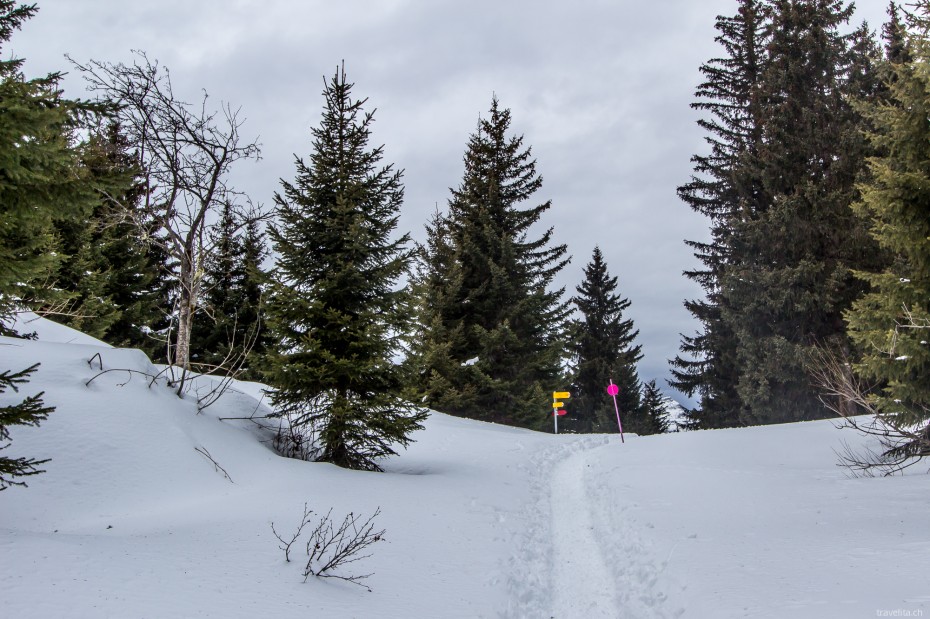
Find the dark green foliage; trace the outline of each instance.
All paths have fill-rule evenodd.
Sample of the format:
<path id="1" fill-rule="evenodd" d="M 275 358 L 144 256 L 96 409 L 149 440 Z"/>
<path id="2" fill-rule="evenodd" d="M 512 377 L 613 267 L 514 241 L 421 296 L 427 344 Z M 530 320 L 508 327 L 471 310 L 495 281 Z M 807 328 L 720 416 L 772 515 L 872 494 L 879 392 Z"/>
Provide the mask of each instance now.
<path id="1" fill-rule="evenodd" d="M 54 408 L 44 406 L 41 398 L 44 393 L 39 393 L 15 404 L 0 406 L 0 451 L 10 446 L 11 438 L 9 432 L 10 427 L 16 425 L 38 426 Z M 43 472 L 36 467 L 50 460 L 38 460 L 27 458 L 9 458 L 0 456 L 0 491 L 12 486 L 27 486 L 23 481 L 17 481 L 17 478 L 33 475 Z M 20 387 L 28 381 L 28 377 L 37 370 L 40 364 L 35 364 L 24 370 L 14 373 L 7 371 L 0 372 L 0 395 L 10 389 L 17 393 Z"/>
<path id="2" fill-rule="evenodd" d="M 241 241 L 236 234 L 240 226 L 229 203 L 222 208 L 219 223 L 210 231 L 214 250 L 204 259 L 204 272 L 196 311 L 191 332 L 190 351 L 191 361 L 199 371 L 208 373 L 228 364 L 228 357 L 233 349 L 242 345 L 242 339 L 235 337 L 243 332 L 239 329 L 237 288 L 239 276 L 236 267 L 236 258 L 241 252 Z"/>
<path id="3" fill-rule="evenodd" d="M 695 428 L 718 428 L 738 425 L 742 404 L 736 389 L 739 372 L 737 361 L 738 342 L 732 327 L 721 316 L 728 299 L 719 285 L 725 269 L 740 258 L 733 253 L 733 224 L 743 212 L 756 210 L 762 195 L 759 179 L 745 163 L 756 156 L 761 139 L 761 106 L 757 92 L 764 64 L 765 28 L 763 6 L 756 0 L 740 0 L 737 15 L 717 18 L 718 41 L 727 54 L 709 61 L 700 68 L 705 80 L 697 89 L 698 100 L 691 106 L 710 115 L 698 122 L 707 133 L 710 154 L 692 156 L 695 174 L 688 183 L 678 188 L 679 196 L 692 208 L 711 219 L 711 241 L 707 243 L 688 241 L 704 268 L 686 272 L 686 276 L 701 284 L 707 299 L 688 301 L 684 305 L 702 324 L 703 331 L 693 336 L 682 336 L 682 355 L 672 361 L 672 386 L 691 396 L 700 395 L 698 408 L 688 411 L 689 426 Z"/>
<path id="4" fill-rule="evenodd" d="M 61 252 L 64 258 L 57 274 L 56 286 L 71 298 L 68 314 L 50 317 L 117 346 L 141 348 L 154 358 L 164 354 L 164 342 L 154 333 L 167 327 L 170 304 L 166 257 L 150 236 L 157 233 L 155 223 L 140 216 L 144 191 L 138 166 L 130 144 L 117 123 L 109 122 L 93 134 L 84 155 L 83 164 L 90 172 L 101 192 L 90 215 L 80 220 L 57 223 Z"/>
<path id="5" fill-rule="evenodd" d="M 249 365 L 265 353 L 266 333 L 264 317 L 261 263 L 267 255 L 262 232 L 256 220 L 242 221 L 228 204 L 223 210 L 220 221 L 211 231 L 216 237 L 212 243 L 214 250 L 205 261 L 205 270 L 197 316 L 194 322 L 191 341 L 192 358 L 202 371 L 238 372 L 240 378 L 259 378 L 259 373 Z"/>
<path id="6" fill-rule="evenodd" d="M 59 74 L 51 74 L 46 77 L 28 80 L 22 75 L 22 59 L 0 61 L 0 223 L 0 323 L 8 323 L 16 298 L 45 302 L 60 301 L 50 288 L 60 259 L 57 247 L 56 223 L 79 221 L 90 212 L 99 195 L 87 169 L 81 165 L 83 146 L 76 141 L 76 131 L 85 125 L 89 116 L 104 111 L 102 106 L 64 99 L 58 87 Z M 15 2 L 2 0 L 0 4 L 0 52 L 13 34 L 36 10 L 34 6 L 17 6 Z"/>
<path id="7" fill-rule="evenodd" d="M 882 256 L 849 206 L 857 199 L 855 184 L 869 151 L 860 133 L 864 122 L 851 103 L 854 98 L 873 97 L 878 92 L 872 58 L 875 46 L 864 27 L 846 36 L 839 33 L 853 12 L 842 0 L 774 0 L 766 3 L 742 2 L 738 19 L 718 21 L 729 57 L 704 67 L 709 80 L 697 93 L 714 118 L 702 124 L 710 132 L 711 156 L 695 158 L 697 177 L 679 193 L 695 209 L 711 217 L 712 243 L 692 243 L 706 268 L 689 274 L 707 290 L 707 300 L 689 303 L 688 307 L 705 325 L 704 333 L 684 340 L 682 350 L 697 360 L 675 359 L 676 387 L 701 394 L 703 409 L 689 413 L 693 424 L 703 428 L 820 418 L 828 414 L 808 376 L 807 360 L 816 345 L 848 349 L 842 313 L 864 289 L 852 270 L 881 263 Z"/>
<path id="8" fill-rule="evenodd" d="M 930 339 L 930 124 L 930 76 L 927 72 L 927 63 L 930 59 L 930 42 L 924 33 L 930 22 L 930 4 L 921 1 L 918 6 L 918 21 L 906 47 L 890 46 L 885 71 L 887 93 L 883 101 L 865 108 L 874 128 L 869 136 L 878 154 L 869 161 L 870 174 L 861 187 L 863 200 L 856 206 L 857 212 L 870 223 L 872 234 L 882 247 L 893 254 L 895 259 L 883 269 L 862 270 L 857 274 L 871 285 L 871 290 L 854 304 L 846 315 L 851 335 L 861 354 L 853 369 L 878 389 L 871 399 L 876 411 L 888 417 L 894 427 L 911 429 L 913 437 L 901 445 L 896 456 L 930 455 L 930 347 L 927 343 Z"/>
<path id="9" fill-rule="evenodd" d="M 669 431 L 669 423 L 667 406 L 664 397 L 657 387 L 655 379 L 643 384 L 643 391 L 642 408 L 645 421 L 642 428 L 636 431 L 637 434 L 645 435 L 665 433 Z"/>
<path id="10" fill-rule="evenodd" d="M 641 347 L 633 344 L 639 331 L 633 329 L 633 320 L 623 318 L 623 313 L 630 305 L 630 301 L 617 294 L 617 278 L 609 275 L 601 250 L 596 247 L 592 259 L 584 269 L 585 280 L 576 288 L 578 294 L 572 299 L 580 316 L 570 324 L 568 350 L 571 354 L 572 374 L 571 392 L 572 397 L 565 420 L 565 429 L 577 432 L 619 432 L 613 400 L 605 391 L 612 380 L 619 388 L 617 402 L 625 431 L 629 422 L 636 425 L 640 416 L 640 383 L 635 364 L 642 358 Z"/>
<path id="11" fill-rule="evenodd" d="M 534 240 L 528 239 L 530 230 L 552 203 L 520 208 L 542 186 L 529 148 L 524 148 L 522 137 L 508 135 L 511 119 L 509 110 L 501 109 L 495 97 L 487 119 L 480 119 L 478 129 L 470 138 L 464 159 L 465 169 L 463 181 L 450 197 L 448 215 L 437 215 L 428 230 L 430 239 L 422 252 L 417 288 L 420 292 L 417 334 L 411 356 L 415 387 L 425 403 L 438 410 L 460 416 L 528 427 L 542 427 L 548 422 L 549 393 L 558 386 L 561 329 L 567 310 L 561 292 L 548 289 L 556 273 L 567 263 L 565 245 L 549 246 L 553 232 L 551 228 Z"/>
<path id="12" fill-rule="evenodd" d="M 772 2 L 771 35 L 767 45 L 768 60 L 760 83 L 764 138 L 751 167 L 756 170 L 767 199 L 734 225 L 734 250 L 741 258 L 719 280 L 729 299 L 723 313 L 739 340 L 737 361 L 741 369 L 737 389 L 742 402 L 741 421 L 746 424 L 781 422 L 820 418 L 829 415 L 808 376 L 807 360 L 816 344 L 840 348 L 848 346 L 841 314 L 864 289 L 851 270 L 878 261 L 879 253 L 849 206 L 857 197 L 854 184 L 863 167 L 866 148 L 860 133 L 861 119 L 850 106 L 850 98 L 867 93 L 864 75 L 851 73 L 865 64 L 856 60 L 858 34 L 843 36 L 838 30 L 852 15 L 852 7 L 839 0 L 809 2 L 783 0 Z"/>
<path id="13" fill-rule="evenodd" d="M 269 230 L 277 257 L 270 289 L 268 320 L 275 346 L 268 355 L 265 375 L 274 390 L 270 397 L 277 413 L 318 439 L 316 458 L 349 468 L 380 470 L 377 459 L 394 454 L 393 444 L 408 445 L 410 433 L 420 428 L 426 413 L 398 398 L 402 385 L 399 371 L 392 362 L 406 320 L 400 311 L 405 293 L 396 284 L 407 268 L 410 256 L 404 247 L 409 237 L 391 240 L 403 198 L 402 175 L 391 166 L 379 167 L 383 148 L 368 149 L 372 114 L 363 111 L 364 100 L 353 100 L 344 72 L 340 70 L 328 83 L 323 93 L 326 101 L 322 124 L 312 130 L 313 148 L 308 165 L 298 157 L 295 183 L 282 182 L 283 192 L 275 196 L 278 223 Z"/>
<path id="14" fill-rule="evenodd" d="M 58 86 L 59 74 L 27 81 L 22 73 L 22 59 L 0 60 L 0 335 L 14 335 L 10 322 L 18 300 L 55 300 L 48 292 L 60 260 L 57 245 L 56 224 L 79 221 L 90 213 L 99 196 L 95 180 L 82 162 L 84 147 L 77 139 L 78 131 L 106 109 L 101 106 L 63 99 Z M 0 440 L 8 447 L 11 438 L 8 429 L 12 425 L 38 425 L 54 409 L 44 406 L 39 394 L 0 408 Z M 12 35 L 36 10 L 34 6 L 23 6 L 7 0 L 0 0 L 0 50 L 8 43 Z M 15 479 L 40 472 L 37 467 L 46 461 L 21 457 L 0 459 L 0 488 L 25 484 Z M 0 393 L 18 389 L 36 369 L 36 365 L 18 372 L 0 371 Z"/>

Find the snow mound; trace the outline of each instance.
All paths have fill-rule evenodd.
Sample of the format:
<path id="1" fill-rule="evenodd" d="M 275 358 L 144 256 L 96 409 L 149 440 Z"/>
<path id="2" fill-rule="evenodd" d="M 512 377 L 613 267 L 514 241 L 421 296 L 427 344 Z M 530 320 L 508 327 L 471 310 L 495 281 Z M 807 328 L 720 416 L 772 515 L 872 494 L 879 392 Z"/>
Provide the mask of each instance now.
<path id="1" fill-rule="evenodd" d="M 282 458 L 268 448 L 269 431 L 255 421 L 269 412 L 260 383 L 238 383 L 212 406 L 198 412 L 197 395 L 216 383 L 202 377 L 180 398 L 141 351 L 110 348 L 38 319 L 30 322 L 40 341 L 0 338 L 0 370 L 42 365 L 20 394 L 0 395 L 0 404 L 41 391 L 55 410 L 39 428 L 12 428 L 13 444 L 3 455 L 52 459 L 27 487 L 0 492 L 0 600 L 8 617 L 237 617 L 284 616 L 386 618 L 488 617 L 581 619 L 659 617 L 801 617 L 913 616 L 930 612 L 930 546 L 926 535 L 927 475 L 911 474 L 891 479 L 849 479 L 833 451 L 868 446 L 868 440 L 824 422 L 643 437 L 552 435 L 432 414 L 408 451 L 385 462 L 383 475 Z M 376 524 L 388 533 L 355 568 L 374 592 L 342 581 L 303 579 L 299 543 L 287 564 L 269 525 L 286 535 L 295 530 L 306 504 L 318 514 L 370 514 L 382 508 Z"/>
<path id="2" fill-rule="evenodd" d="M 41 317 L 32 312 L 25 311 L 16 313 L 13 329 L 22 335 L 34 333 L 39 341 L 74 344 L 82 344 L 108 348 L 112 348 L 112 346 L 98 339 L 66 326 Z"/>

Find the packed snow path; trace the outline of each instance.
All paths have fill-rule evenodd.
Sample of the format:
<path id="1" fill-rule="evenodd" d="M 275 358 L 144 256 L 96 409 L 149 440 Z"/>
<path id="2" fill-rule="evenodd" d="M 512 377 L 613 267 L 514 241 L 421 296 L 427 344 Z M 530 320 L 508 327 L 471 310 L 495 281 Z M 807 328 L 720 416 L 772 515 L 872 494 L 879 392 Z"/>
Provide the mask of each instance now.
<path id="1" fill-rule="evenodd" d="M 585 485 L 586 452 L 582 450 L 556 465 L 551 476 L 551 522 L 553 553 L 552 588 L 553 605 L 552 616 L 556 618 L 583 617 L 590 619 L 607 618 L 611 619 L 619 616 L 617 600 L 614 594 L 615 585 L 602 554 L 603 545 L 599 539 L 603 532 L 595 529 L 595 519 L 590 511 L 592 503 Z"/>

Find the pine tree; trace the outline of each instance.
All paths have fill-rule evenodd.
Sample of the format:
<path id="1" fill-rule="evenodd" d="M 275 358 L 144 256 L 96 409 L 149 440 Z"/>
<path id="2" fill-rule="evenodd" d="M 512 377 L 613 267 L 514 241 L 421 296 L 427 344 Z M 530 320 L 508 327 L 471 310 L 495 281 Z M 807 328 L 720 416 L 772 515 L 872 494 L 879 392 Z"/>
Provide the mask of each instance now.
<path id="1" fill-rule="evenodd" d="M 139 177 L 140 172 L 128 141 L 117 122 L 110 121 L 92 134 L 82 162 L 101 188 L 97 201 L 88 217 L 75 221 L 57 222 L 56 227 L 63 260 L 56 277 L 56 287 L 71 297 L 70 312 L 49 317 L 118 346 L 138 346 L 152 355 L 159 347 L 159 342 L 145 333 L 165 328 L 170 310 L 164 258 L 148 238 L 151 230 L 139 230 L 132 212 L 139 209 L 145 191 Z M 147 222 L 148 229 L 154 227 L 153 222 Z"/>
<path id="2" fill-rule="evenodd" d="M 871 233 L 882 247 L 892 253 L 895 259 L 883 269 L 863 270 L 857 274 L 872 286 L 870 291 L 854 303 L 846 315 L 851 335 L 861 355 L 854 367 L 858 374 L 880 388 L 871 398 L 879 413 L 887 416 L 899 427 L 910 427 L 917 436 L 899 445 L 890 456 L 897 458 L 930 455 L 930 332 L 930 164 L 930 94 L 930 74 L 927 63 L 930 59 L 930 41 L 925 34 L 930 23 L 930 3 L 923 1 L 917 5 L 915 34 L 901 41 L 896 37 L 904 32 L 899 23 L 891 31 L 893 38 L 887 38 L 885 75 L 886 99 L 865 108 L 874 128 L 869 136 L 878 154 L 869 160 L 870 173 L 862 187 L 862 201 L 856 205 L 857 212 L 871 224 Z"/>
<path id="3" fill-rule="evenodd" d="M 60 261 L 54 223 L 78 221 L 87 216 L 98 196 L 88 170 L 81 165 L 82 144 L 74 145 L 76 134 L 88 115 L 102 111 L 103 107 L 62 98 L 59 86 L 60 75 L 56 73 L 27 81 L 21 73 L 23 60 L 0 60 L 0 171 L 4 180 L 0 185 L 0 287 L 0 322 L 8 323 L 15 299 L 50 300 L 54 295 L 51 286 Z M 0 0 L 0 45 L 7 43 L 14 31 L 36 12 L 35 6 L 16 5 L 14 1 Z"/>
<path id="4" fill-rule="evenodd" d="M 669 432 L 669 423 L 667 405 L 663 396 L 656 385 L 656 381 L 653 379 L 643 385 L 643 393 L 642 408 L 646 422 L 643 428 L 636 432 L 641 435 L 659 434 Z"/>
<path id="5" fill-rule="evenodd" d="M 196 314 L 193 323 L 190 347 L 192 360 L 201 371 L 208 372 L 218 369 L 237 346 L 241 346 L 238 311 L 239 301 L 237 290 L 241 276 L 236 267 L 236 259 L 241 253 L 241 241 L 237 235 L 239 224 L 230 205 L 226 204 L 221 210 L 219 222 L 210 232 L 213 237 L 214 250 L 204 261 L 204 272 L 201 288 L 201 297 L 198 301 Z"/>
<path id="6" fill-rule="evenodd" d="M 436 271 L 427 276 L 430 298 L 420 304 L 418 370 L 421 393 L 431 407 L 451 414 L 507 424 L 540 427 L 546 423 L 549 394 L 558 383 L 561 332 L 568 306 L 561 299 L 563 290 L 548 290 L 556 273 L 567 263 L 565 245 L 551 246 L 552 228 L 533 241 L 529 237 L 531 228 L 551 206 L 551 202 L 520 208 L 542 186 L 529 148 L 524 148 L 522 136 L 509 136 L 511 116 L 494 97 L 488 118 L 479 120 L 478 130 L 471 136 L 464 159 L 465 171 L 461 186 L 452 192 L 448 213 L 441 219 L 441 241 L 430 258 Z"/>
<path id="7" fill-rule="evenodd" d="M 706 131 L 710 154 L 692 156 L 695 174 L 688 183 L 678 188 L 679 197 L 696 211 L 711 219 L 711 242 L 687 241 L 704 268 L 685 272 L 686 276 L 700 284 L 705 291 L 706 299 L 687 301 L 684 306 L 702 323 L 702 332 L 692 336 L 682 336 L 681 355 L 672 360 L 672 386 L 689 395 L 700 394 L 698 408 L 687 412 L 691 428 L 719 428 L 739 425 L 739 415 L 742 405 L 737 389 L 739 374 L 736 334 L 722 316 L 722 308 L 728 302 L 720 283 L 724 272 L 740 259 L 733 251 L 733 228 L 743 215 L 758 210 L 765 196 L 759 180 L 748 162 L 756 157 L 762 137 L 762 111 L 758 91 L 765 64 L 766 27 L 763 4 L 756 0 L 740 0 L 736 15 L 717 17 L 718 41 L 727 55 L 709 61 L 700 67 L 705 80 L 696 91 L 697 101 L 690 106 L 711 115 L 697 122 Z"/>
<path id="8" fill-rule="evenodd" d="M 44 406 L 41 398 L 44 393 L 40 393 L 15 404 L 0 406 L 0 450 L 8 448 L 11 441 L 8 427 L 16 425 L 38 426 L 55 408 Z M 0 457 L 0 491 L 12 486 L 27 486 L 23 481 L 17 481 L 17 478 L 34 475 L 43 472 L 37 467 L 50 460 L 38 460 L 23 457 L 15 458 Z M 40 364 L 35 364 L 26 369 L 15 373 L 8 371 L 0 372 L 0 395 L 10 389 L 17 393 L 20 386 L 28 381 L 28 377 L 37 370 Z"/>
<path id="9" fill-rule="evenodd" d="M 240 275 L 238 295 L 240 303 L 237 313 L 241 332 L 236 341 L 248 342 L 249 351 L 242 369 L 242 377 L 247 380 L 258 380 L 261 376 L 260 364 L 271 344 L 265 312 L 265 291 L 268 278 L 262 267 L 268 253 L 264 234 L 257 220 L 253 219 L 246 223 L 241 247 L 242 251 L 235 268 Z"/>
<path id="10" fill-rule="evenodd" d="M 313 129 L 313 148 L 308 164 L 297 157 L 295 183 L 283 182 L 283 192 L 275 196 L 278 223 L 269 230 L 277 256 L 268 308 L 269 323 L 276 346 L 268 355 L 266 376 L 275 389 L 270 397 L 277 413 L 319 438 L 318 459 L 351 468 L 380 471 L 378 459 L 395 453 L 393 444 L 408 445 L 410 433 L 419 428 L 426 414 L 398 398 L 402 385 L 398 368 L 392 362 L 406 318 L 399 312 L 405 292 L 395 286 L 408 267 L 407 236 L 392 241 L 403 196 L 401 174 L 390 165 L 379 167 L 384 149 L 368 147 L 373 114 L 362 110 L 366 100 L 354 100 L 343 68 L 327 84 L 323 94 L 326 102 L 321 126 Z"/>
<path id="11" fill-rule="evenodd" d="M 600 247 L 595 247 L 592 258 L 584 270 L 585 279 L 576 289 L 578 294 L 572 299 L 580 315 L 569 327 L 570 343 L 568 348 L 572 356 L 572 398 L 566 418 L 566 428 L 578 432 L 618 432 L 614 403 L 605 390 L 612 380 L 619 388 L 617 402 L 624 428 L 630 423 L 636 426 L 641 416 L 640 383 L 635 365 L 642 357 L 641 346 L 634 344 L 638 331 L 633 329 L 633 321 L 622 316 L 632 303 L 615 292 L 618 284 L 617 277 L 610 277 Z"/>
<path id="12" fill-rule="evenodd" d="M 237 372 L 241 378 L 258 378 L 258 374 L 249 370 L 249 362 L 264 354 L 266 338 L 262 304 L 262 283 L 264 275 L 260 269 L 267 252 L 257 220 L 241 221 L 230 206 L 226 206 L 222 211 L 220 220 L 212 232 L 216 238 L 212 242 L 215 249 L 205 261 L 205 270 L 202 287 L 202 296 L 198 304 L 199 315 L 195 318 L 191 341 L 192 358 L 204 372 Z"/>
<path id="13" fill-rule="evenodd" d="M 52 281 L 59 262 L 56 245 L 55 222 L 79 221 L 87 216 L 98 196 L 95 180 L 82 164 L 82 145 L 77 139 L 77 132 L 88 118 L 104 111 L 102 106 L 63 99 L 59 86 L 59 73 L 28 81 L 22 75 L 22 59 L 0 60 L 0 218 L 0 335 L 15 335 L 10 323 L 18 298 L 48 298 L 43 286 Z M 39 394 L 0 408 L 0 440 L 7 448 L 11 439 L 8 429 L 11 425 L 38 425 L 54 409 L 44 405 Z M 12 1 L 0 0 L 0 49 L 36 10 L 34 6 L 18 5 Z M 36 474 L 44 460 L 2 457 L 0 461 L 0 488 L 23 484 L 15 478 Z M 20 371 L 0 370 L 0 393 L 12 389 L 17 392 L 38 366 L 34 365 Z"/>
<path id="14" fill-rule="evenodd" d="M 854 60 L 856 34 L 840 35 L 839 28 L 849 20 L 853 9 L 841 0 L 773 0 L 766 64 L 760 83 L 764 137 L 750 166 L 756 170 L 767 199 L 734 225 L 732 251 L 739 256 L 720 279 L 728 301 L 722 305 L 722 318 L 729 323 L 738 340 L 737 361 L 741 370 L 737 389 L 743 406 L 740 419 L 743 424 L 769 423 L 821 418 L 828 414 L 808 376 L 808 360 L 816 345 L 840 348 L 848 347 L 842 313 L 864 289 L 851 270 L 879 260 L 879 253 L 849 206 L 856 199 L 855 181 L 863 167 L 866 150 L 860 134 L 861 120 L 849 103 L 865 86 L 862 80 L 852 80 L 852 67 L 864 66 Z"/>

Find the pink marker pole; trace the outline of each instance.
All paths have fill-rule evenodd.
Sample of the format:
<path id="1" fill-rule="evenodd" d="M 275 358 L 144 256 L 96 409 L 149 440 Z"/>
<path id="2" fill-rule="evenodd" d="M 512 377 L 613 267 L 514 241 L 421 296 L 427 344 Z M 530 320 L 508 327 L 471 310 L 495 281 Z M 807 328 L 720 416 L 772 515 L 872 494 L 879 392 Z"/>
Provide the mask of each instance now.
<path id="1" fill-rule="evenodd" d="M 607 388 L 608 394 L 612 396 L 614 401 L 616 414 L 622 443 L 626 442 L 625 441 L 623 435 L 622 425 L 619 414 L 619 410 L 616 397 L 619 392 L 619 387 L 612 382 L 612 379 L 610 379 L 610 384 Z"/>

